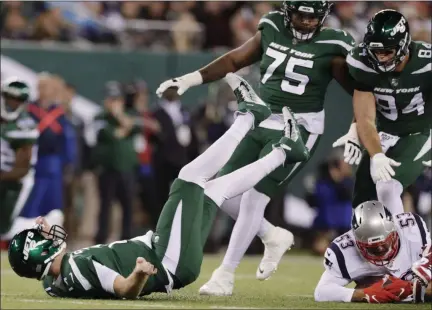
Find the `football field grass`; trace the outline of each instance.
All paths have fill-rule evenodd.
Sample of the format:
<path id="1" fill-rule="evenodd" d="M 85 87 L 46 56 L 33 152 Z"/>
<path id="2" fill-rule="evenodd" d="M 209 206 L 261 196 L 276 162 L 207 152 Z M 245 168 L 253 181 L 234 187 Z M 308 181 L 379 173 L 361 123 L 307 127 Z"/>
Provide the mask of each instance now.
<path id="1" fill-rule="evenodd" d="M 339 303 L 316 303 L 313 299 L 313 290 L 323 270 L 321 258 L 304 255 L 289 255 L 285 256 L 277 272 L 269 280 L 261 282 L 255 279 L 255 272 L 260 256 L 250 256 L 245 258 L 238 269 L 236 276 L 234 295 L 230 297 L 215 297 L 199 296 L 198 291 L 199 287 L 209 279 L 213 270 L 221 262 L 222 256 L 218 255 L 207 255 L 204 260 L 201 274 L 198 280 L 190 286 L 174 292 L 170 295 L 164 294 L 154 294 L 136 301 L 110 300 L 92 300 L 62 299 L 49 297 L 38 282 L 16 276 L 10 268 L 5 253 L 1 255 L 1 309 L 21 308 L 28 309 L 32 308 L 36 309 L 432 309 L 430 304 L 419 305 L 401 304 L 376 305 Z"/>

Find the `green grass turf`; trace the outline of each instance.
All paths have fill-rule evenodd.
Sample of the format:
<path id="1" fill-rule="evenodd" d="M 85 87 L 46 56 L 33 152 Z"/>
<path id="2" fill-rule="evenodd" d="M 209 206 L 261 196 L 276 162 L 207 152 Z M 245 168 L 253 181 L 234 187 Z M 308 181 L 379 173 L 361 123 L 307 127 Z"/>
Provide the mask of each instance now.
<path id="1" fill-rule="evenodd" d="M 7 261 L 6 253 L 2 253 L 1 260 L 1 309 L 19 308 L 56 309 L 119 309 L 123 308 L 132 309 L 197 309 L 273 309 L 370 309 L 432 309 L 430 304 L 419 305 L 403 304 L 374 305 L 345 303 L 316 303 L 313 299 L 314 288 L 323 270 L 322 259 L 302 254 L 294 254 L 286 255 L 281 263 L 277 272 L 269 280 L 261 282 L 255 279 L 255 273 L 260 257 L 256 256 L 246 257 L 242 262 L 236 274 L 235 288 L 233 297 L 215 297 L 199 296 L 198 291 L 199 287 L 209 279 L 213 270 L 221 262 L 222 256 L 207 255 L 204 260 L 201 274 L 198 280 L 190 286 L 174 292 L 170 295 L 164 294 L 153 294 L 143 299 L 134 301 L 112 300 L 92 300 L 62 299 L 49 297 L 37 281 L 18 277 L 12 272 Z"/>

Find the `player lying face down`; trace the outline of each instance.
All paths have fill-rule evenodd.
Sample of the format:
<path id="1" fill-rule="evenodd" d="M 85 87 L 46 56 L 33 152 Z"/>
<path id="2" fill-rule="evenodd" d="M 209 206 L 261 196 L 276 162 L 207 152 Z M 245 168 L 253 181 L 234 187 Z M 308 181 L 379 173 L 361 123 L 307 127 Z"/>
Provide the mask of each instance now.
<path id="1" fill-rule="evenodd" d="M 403 213 L 392 216 L 385 206 L 377 201 L 369 201 L 362 204 L 355 209 L 352 221 L 352 229 L 334 240 L 328 248 L 325 254 L 324 261 L 325 270 L 315 290 L 314 296 L 316 301 L 364 302 L 375 303 L 410 302 L 419 303 L 432 300 L 431 277 L 432 260 L 430 235 L 423 220 L 417 214 L 409 213 Z M 357 285 L 355 289 L 344 287 L 354 281 Z"/>

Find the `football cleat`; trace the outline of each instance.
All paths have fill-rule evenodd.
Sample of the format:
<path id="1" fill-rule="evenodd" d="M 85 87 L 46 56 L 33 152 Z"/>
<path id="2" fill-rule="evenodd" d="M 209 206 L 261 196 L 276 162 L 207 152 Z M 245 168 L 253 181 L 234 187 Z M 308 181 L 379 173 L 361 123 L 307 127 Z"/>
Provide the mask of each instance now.
<path id="1" fill-rule="evenodd" d="M 268 233 L 268 237 L 263 243 L 265 247 L 264 255 L 262 259 L 256 272 L 256 278 L 261 281 L 269 279 L 276 270 L 282 258 L 286 251 L 291 249 L 294 244 L 294 238 L 293 234 L 289 231 L 285 229 L 278 227 L 272 227 Z"/>
<path id="2" fill-rule="evenodd" d="M 218 296 L 231 296 L 233 292 L 234 284 L 234 273 L 231 272 L 224 269 L 222 265 L 216 269 L 214 271 L 209 281 L 202 286 L 199 290 L 199 295 Z"/>
<path id="3" fill-rule="evenodd" d="M 271 110 L 267 105 L 255 92 L 248 82 L 239 76 L 233 73 L 228 73 L 225 78 L 225 80 L 229 85 L 232 89 L 235 95 L 238 102 L 238 109 L 237 113 L 251 113 L 254 118 L 254 128 L 258 127 L 261 122 L 266 119 L 271 115 Z"/>
<path id="4" fill-rule="evenodd" d="M 310 156 L 309 152 L 305 146 L 293 114 L 288 107 L 284 107 L 282 111 L 283 111 L 284 124 L 284 135 L 279 142 L 273 145 L 273 148 L 277 148 L 280 147 L 286 153 L 286 157 L 285 164 L 289 164 L 293 163 L 302 162 L 308 160 Z"/>

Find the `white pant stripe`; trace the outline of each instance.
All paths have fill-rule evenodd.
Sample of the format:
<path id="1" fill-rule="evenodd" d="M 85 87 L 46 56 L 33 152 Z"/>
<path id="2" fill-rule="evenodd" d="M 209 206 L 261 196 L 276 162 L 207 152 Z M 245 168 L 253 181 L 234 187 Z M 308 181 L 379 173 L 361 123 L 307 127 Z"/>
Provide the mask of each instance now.
<path id="1" fill-rule="evenodd" d="M 172 226 L 166 252 L 162 261 L 163 266 L 167 269 L 173 274 L 175 274 L 180 258 L 182 230 L 181 228 L 182 210 L 182 201 L 180 201 L 173 218 Z"/>

